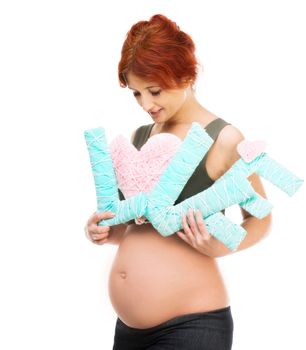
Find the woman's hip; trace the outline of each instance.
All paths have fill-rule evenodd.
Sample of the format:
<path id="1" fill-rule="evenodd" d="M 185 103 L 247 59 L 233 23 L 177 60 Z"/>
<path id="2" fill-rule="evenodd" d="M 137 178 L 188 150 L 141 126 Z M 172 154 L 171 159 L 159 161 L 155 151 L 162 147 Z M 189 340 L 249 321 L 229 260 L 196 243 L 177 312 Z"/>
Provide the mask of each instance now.
<path id="1" fill-rule="evenodd" d="M 114 340 L 113 350 L 140 350 L 145 349 L 156 350 L 160 349 L 191 350 L 203 349 L 212 350 L 230 350 L 232 345 L 233 333 L 234 325 L 230 305 L 228 307 L 212 311 L 186 314 L 173 318 L 156 326 L 149 328 L 141 329 L 130 327 L 125 324 L 118 318 L 117 319 Z"/>

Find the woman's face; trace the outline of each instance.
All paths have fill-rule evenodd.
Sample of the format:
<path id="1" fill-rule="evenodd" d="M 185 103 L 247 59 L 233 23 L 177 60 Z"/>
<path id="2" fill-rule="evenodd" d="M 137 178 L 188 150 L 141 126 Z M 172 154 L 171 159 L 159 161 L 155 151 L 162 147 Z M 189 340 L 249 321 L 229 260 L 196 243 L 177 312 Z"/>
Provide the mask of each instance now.
<path id="1" fill-rule="evenodd" d="M 146 81 L 129 72 L 127 75 L 128 88 L 133 90 L 133 93 L 136 99 L 138 104 L 151 116 L 155 123 L 164 123 L 174 116 L 181 108 L 184 103 L 186 99 L 186 93 L 185 89 L 180 89 L 162 90 L 160 86 L 156 82 Z"/>

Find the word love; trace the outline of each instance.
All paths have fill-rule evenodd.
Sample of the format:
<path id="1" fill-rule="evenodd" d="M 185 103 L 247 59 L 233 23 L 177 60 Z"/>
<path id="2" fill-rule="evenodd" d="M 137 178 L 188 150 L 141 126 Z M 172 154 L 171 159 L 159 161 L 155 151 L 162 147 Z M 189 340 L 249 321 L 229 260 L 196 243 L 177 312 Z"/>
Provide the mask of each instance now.
<path id="1" fill-rule="evenodd" d="M 247 178 L 253 173 L 256 173 L 272 183 L 290 196 L 292 196 L 304 182 L 262 151 L 262 144 L 253 145 L 244 140 L 237 147 L 238 151 L 241 156 L 226 173 L 207 189 L 186 199 L 175 206 L 173 205 L 188 180 L 201 160 L 209 150 L 214 141 L 199 124 L 194 122 L 189 130 L 185 139 L 175 146 L 176 150 L 170 155 L 170 159 L 164 161 L 161 174 L 151 184 L 151 190 L 132 191 L 130 197 L 120 201 L 118 190 L 118 179 L 123 177 L 116 172 L 106 138 L 104 128 L 96 128 L 83 131 L 86 142 L 96 189 L 97 205 L 97 212 L 111 211 L 117 213 L 114 218 L 106 219 L 99 222 L 100 226 L 108 225 L 109 226 L 127 222 L 142 217 L 146 217 L 157 231 L 163 236 L 168 236 L 182 229 L 182 217 L 183 213 L 187 214 L 189 208 L 200 210 L 208 231 L 231 250 L 235 251 L 247 233 L 241 226 L 234 223 L 223 215 L 220 211 L 237 203 L 252 215 L 261 219 L 270 213 L 272 209 L 272 204 L 256 192 Z M 154 134 L 149 140 L 159 136 Z M 128 187 L 123 190 L 128 193 Z M 116 151 L 113 147 L 112 152 Z"/>

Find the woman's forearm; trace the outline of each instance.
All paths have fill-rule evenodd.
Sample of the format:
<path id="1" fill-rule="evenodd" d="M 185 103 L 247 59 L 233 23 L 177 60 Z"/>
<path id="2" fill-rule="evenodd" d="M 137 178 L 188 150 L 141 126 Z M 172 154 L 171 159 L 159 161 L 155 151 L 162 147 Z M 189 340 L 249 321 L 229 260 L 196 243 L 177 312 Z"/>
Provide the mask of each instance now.
<path id="1" fill-rule="evenodd" d="M 261 219 L 251 216 L 245 218 L 241 225 L 247 232 L 245 237 L 238 247 L 234 252 L 230 251 L 225 245 L 215 238 L 213 236 L 211 246 L 212 244 L 212 253 L 211 257 L 219 257 L 226 256 L 241 250 L 246 249 L 254 245 L 267 236 L 271 228 L 272 224 L 272 215 L 270 214 L 265 217 L 266 218 Z"/>
<path id="2" fill-rule="evenodd" d="M 238 251 L 249 248 L 257 243 L 267 236 L 271 229 L 272 225 L 272 214 L 270 214 L 265 217 L 261 219 L 252 216 L 248 217 L 242 222 L 241 226 L 247 231 L 247 235 L 241 243 L 236 251 Z"/>

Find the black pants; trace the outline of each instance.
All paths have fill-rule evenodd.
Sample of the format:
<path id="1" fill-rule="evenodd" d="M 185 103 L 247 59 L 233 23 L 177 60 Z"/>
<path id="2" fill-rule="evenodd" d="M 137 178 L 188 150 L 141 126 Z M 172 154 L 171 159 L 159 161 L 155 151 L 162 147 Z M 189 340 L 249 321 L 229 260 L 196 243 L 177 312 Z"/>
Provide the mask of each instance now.
<path id="1" fill-rule="evenodd" d="M 130 327 L 125 324 L 118 318 L 116 323 L 113 350 L 210 350 L 230 350 L 232 346 L 233 332 L 234 326 L 230 306 L 225 308 L 209 312 L 194 313 L 182 315 L 171 319 L 154 327 L 143 329 L 139 329 Z"/>

